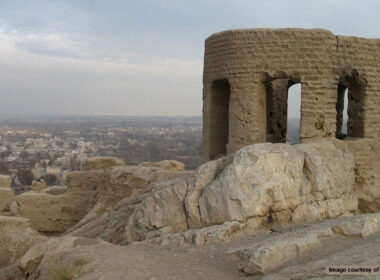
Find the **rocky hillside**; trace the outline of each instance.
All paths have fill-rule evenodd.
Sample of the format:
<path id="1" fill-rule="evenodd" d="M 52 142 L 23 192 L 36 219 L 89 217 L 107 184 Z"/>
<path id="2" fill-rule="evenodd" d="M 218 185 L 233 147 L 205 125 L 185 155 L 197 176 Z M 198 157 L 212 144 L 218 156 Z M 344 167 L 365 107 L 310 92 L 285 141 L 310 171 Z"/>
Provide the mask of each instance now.
<path id="1" fill-rule="evenodd" d="M 323 269 L 330 264 L 356 265 L 369 263 L 377 258 L 380 217 L 377 213 L 364 214 L 362 209 L 378 209 L 380 194 L 374 185 L 371 198 L 367 199 L 368 185 L 358 183 L 357 163 L 353 152 L 341 141 L 320 141 L 306 144 L 258 144 L 245 147 L 233 154 L 204 164 L 194 171 L 185 171 L 183 164 L 175 161 L 142 164 L 138 166 L 125 166 L 121 160 L 113 158 L 93 158 L 86 163 L 86 170 L 69 174 L 67 187 L 40 189 L 7 199 L 0 220 L 0 248 L 3 253 L 0 259 L 0 279 L 56 279 L 45 277 L 63 270 L 74 271 L 72 279 L 127 279 L 124 275 L 129 275 L 128 279 L 239 279 L 243 276 L 268 279 L 303 279 L 315 277 L 330 279 Z M 358 202 L 369 206 L 359 209 Z M 189 268 L 180 264 L 181 260 L 188 263 Z M 357 253 L 368 248 L 367 254 Z M 200 272 L 189 275 L 187 271 Z"/>

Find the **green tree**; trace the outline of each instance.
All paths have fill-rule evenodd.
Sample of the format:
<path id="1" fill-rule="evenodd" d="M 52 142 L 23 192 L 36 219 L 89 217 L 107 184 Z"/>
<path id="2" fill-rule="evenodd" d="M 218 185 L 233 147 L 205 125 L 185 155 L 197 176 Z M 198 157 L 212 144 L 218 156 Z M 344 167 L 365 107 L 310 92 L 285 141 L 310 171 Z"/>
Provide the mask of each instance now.
<path id="1" fill-rule="evenodd" d="M 25 186 L 29 186 L 31 185 L 34 178 L 34 176 L 31 170 L 32 169 L 26 168 L 20 168 L 19 170 L 18 168 L 16 175 L 18 178 L 21 184 Z"/>
<path id="2" fill-rule="evenodd" d="M 56 184 L 57 180 L 57 178 L 55 174 L 48 173 L 43 175 L 39 178 L 42 179 L 46 182 L 47 187 L 48 186 L 52 186 Z"/>
<path id="3" fill-rule="evenodd" d="M 0 161 L 0 174 L 5 174 L 3 175 L 11 174 L 11 173 L 6 163 L 7 162 L 5 162 L 1 160 Z"/>

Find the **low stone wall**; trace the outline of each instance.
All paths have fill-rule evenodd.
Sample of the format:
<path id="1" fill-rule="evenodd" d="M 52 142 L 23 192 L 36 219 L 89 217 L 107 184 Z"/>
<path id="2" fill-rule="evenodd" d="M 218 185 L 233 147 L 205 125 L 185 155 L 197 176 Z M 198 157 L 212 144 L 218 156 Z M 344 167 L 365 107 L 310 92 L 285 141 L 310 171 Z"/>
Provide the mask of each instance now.
<path id="1" fill-rule="evenodd" d="M 0 175 L 0 212 L 5 211 L 9 211 L 11 204 L 14 199 L 14 192 L 11 188 L 12 178 L 11 176 L 4 175 Z"/>
<path id="2" fill-rule="evenodd" d="M 67 180 L 68 184 L 67 191 L 63 194 L 58 195 L 46 193 L 26 192 L 16 197 L 16 201 L 18 205 L 18 215 L 30 219 L 32 227 L 39 231 L 46 232 L 63 232 L 74 225 L 85 216 L 88 210 L 89 204 L 91 200 L 96 193 L 96 187 L 100 184 L 103 177 L 103 171 L 84 171 L 82 172 L 74 172 L 69 175 Z"/>
<path id="3" fill-rule="evenodd" d="M 67 176 L 67 189 L 64 187 L 52 187 L 44 189 L 42 192 L 26 192 L 16 197 L 16 201 L 18 205 L 18 215 L 29 219 L 33 228 L 42 232 L 65 232 L 83 219 L 84 224 L 88 213 L 90 217 L 94 214 L 99 215 L 109 207 L 113 207 L 118 201 L 124 198 L 129 198 L 151 190 L 154 184 L 163 181 L 188 174 L 188 171 L 171 171 L 179 163 L 168 161 L 157 163 L 155 167 L 150 164 L 146 166 L 125 166 L 121 165 L 122 161 L 112 158 L 105 158 L 104 163 L 101 158 L 90 158 L 87 168 L 93 167 L 97 170 L 78 171 L 72 172 Z"/>

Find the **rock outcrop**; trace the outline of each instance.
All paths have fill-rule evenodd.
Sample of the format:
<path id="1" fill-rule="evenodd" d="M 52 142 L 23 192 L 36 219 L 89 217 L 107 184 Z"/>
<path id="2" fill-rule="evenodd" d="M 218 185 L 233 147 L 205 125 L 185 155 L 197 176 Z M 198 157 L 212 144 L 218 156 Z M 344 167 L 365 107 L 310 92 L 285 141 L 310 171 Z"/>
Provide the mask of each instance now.
<path id="1" fill-rule="evenodd" d="M 39 192 L 29 192 L 18 195 L 8 208 L 11 214 L 29 218 L 0 217 L 0 249 L 8 247 L 9 252 L 0 261 L 0 277 L 7 277 L 13 273 L 19 273 L 21 279 L 48 274 L 60 259 L 71 265 L 83 261 L 82 254 L 92 265 L 85 270 L 90 276 L 92 270 L 99 265 L 100 259 L 96 256 L 88 257 L 92 249 L 98 252 L 106 251 L 123 256 L 122 249 L 109 243 L 136 246 L 175 246 L 189 244 L 200 246 L 249 237 L 253 240 L 237 246 L 229 246 L 228 255 L 241 259 L 240 270 L 252 275 L 266 275 L 267 279 L 275 279 L 276 271 L 284 271 L 285 279 L 291 279 L 290 272 L 293 265 L 316 250 L 322 250 L 332 242 L 349 238 L 369 238 L 380 235 L 380 214 L 356 215 L 358 210 L 358 198 L 364 200 L 369 181 L 358 181 L 358 176 L 364 172 L 356 161 L 354 144 L 338 141 L 322 141 L 293 145 L 264 143 L 244 147 L 231 155 L 207 162 L 194 171 L 184 171 L 180 164 L 169 161 L 143 164 L 136 166 L 117 165 L 110 167 L 70 173 L 67 178 L 67 187 L 48 187 Z M 59 238 L 42 236 L 39 232 L 66 233 Z M 372 210 L 376 211 L 376 200 L 367 200 Z M 15 230 L 23 233 L 17 237 L 13 237 Z M 114 273 L 102 267 L 110 276 Z M 312 269 L 319 266 L 311 261 Z M 367 245 L 360 241 L 360 248 Z"/>
<path id="2" fill-rule="evenodd" d="M 326 267 L 333 264 L 372 265 L 378 261 L 379 240 L 379 214 L 368 214 L 351 217 L 342 217 L 270 232 L 261 231 L 224 242 L 199 248 L 184 249 L 171 246 L 154 247 L 151 239 L 128 246 L 116 246 L 101 240 L 70 236 L 52 237 L 42 237 L 34 231 L 35 237 L 29 234 L 31 242 L 26 239 L 25 247 L 19 255 L 14 251 L 6 256 L 8 265 L 0 267 L 0 280 L 12 276 L 11 279 L 37 279 L 52 276 L 58 277 L 57 272 L 66 271 L 73 272 L 83 279 L 121 279 L 126 275 L 133 280 L 149 278 L 153 275 L 161 279 L 178 278 L 181 274 L 187 279 L 241 279 L 242 275 L 237 273 L 238 268 L 248 274 L 270 279 L 335 279 L 325 273 Z M 238 230 L 237 221 L 198 230 L 199 235 L 191 235 L 189 231 L 181 233 L 165 235 L 166 245 L 182 245 L 168 238 L 181 235 L 189 238 L 218 238 L 222 241 L 226 233 Z M 17 243 L 8 236 L 13 231 L 8 231 L 4 234 L 12 241 L 8 248 L 14 250 Z M 221 270 L 226 266 L 231 267 L 226 271 Z M 202 273 L 193 273 L 198 271 L 202 267 Z M 26 232 L 32 230 L 26 226 Z M 217 268 L 214 263 L 221 263 Z M 17 273 L 20 277 L 14 278 Z M 17 226 L 19 230 L 24 227 Z"/>
<path id="3" fill-rule="evenodd" d="M 49 187 L 42 190 L 38 187 L 38 192 L 33 191 L 24 193 L 16 197 L 16 201 L 18 206 L 18 215 L 30 219 L 32 226 L 37 230 L 43 232 L 64 232 L 70 229 L 73 230 L 77 227 L 87 224 L 93 217 L 97 217 L 103 213 L 108 207 L 112 207 L 120 200 L 124 198 L 131 198 L 149 191 L 159 182 L 182 176 L 191 173 L 191 171 L 173 171 L 173 169 L 179 169 L 180 163 L 169 161 L 153 166 L 150 163 L 145 166 L 124 166 L 122 161 L 115 158 L 89 158 L 87 168 L 95 168 L 95 170 L 79 171 L 71 172 L 67 177 L 67 187 Z M 77 226 L 73 228 L 79 221 L 81 222 Z M 12 202 L 13 197 L 8 200 Z"/>
<path id="4" fill-rule="evenodd" d="M 355 183 L 354 158 L 350 150 L 335 147 L 333 143 L 327 140 L 313 143 L 296 145 L 280 144 L 257 144 L 242 148 L 233 155 L 208 162 L 197 169 L 194 174 L 173 180 L 150 186 L 151 191 L 144 194 L 138 192 L 134 195 L 126 194 L 124 199 L 119 201 L 113 209 L 97 217 L 93 216 L 91 227 L 78 224 L 72 234 L 95 237 L 99 236 L 105 240 L 120 244 L 126 244 L 136 241 L 160 238 L 165 235 L 199 229 L 231 222 L 268 225 L 275 223 L 305 223 L 354 213 L 357 209 L 357 200 L 353 188 Z M 139 186 L 138 182 L 134 182 L 133 186 Z M 125 177 L 122 182 L 129 182 Z M 121 167 L 115 167 L 114 172 Z M 113 191 L 119 189 L 114 186 Z"/>
<path id="5" fill-rule="evenodd" d="M 79 223 L 69 230 L 70 233 L 88 237 L 95 237 L 100 235 L 106 223 L 103 219 L 106 218 L 114 207 L 118 207 L 120 201 L 132 201 L 137 198 L 149 193 L 154 189 L 159 189 L 161 182 L 192 174 L 192 171 L 172 171 L 158 167 L 148 166 L 117 166 L 107 170 L 104 174 L 104 178 L 96 196 L 96 200 L 93 207 L 83 219 Z M 115 223 L 123 222 L 115 218 Z M 163 200 L 162 203 L 169 204 Z"/>
<path id="6" fill-rule="evenodd" d="M 380 214 L 359 215 L 355 217 L 347 217 L 321 222 L 307 227 L 287 231 L 281 234 L 277 234 L 269 236 L 260 242 L 243 248 L 240 248 L 236 251 L 230 251 L 230 253 L 238 253 L 243 261 L 241 269 L 248 274 L 266 274 L 300 256 L 307 255 L 313 249 L 322 246 L 322 242 L 329 238 L 335 238 L 340 235 L 355 237 L 367 237 L 380 232 Z"/>

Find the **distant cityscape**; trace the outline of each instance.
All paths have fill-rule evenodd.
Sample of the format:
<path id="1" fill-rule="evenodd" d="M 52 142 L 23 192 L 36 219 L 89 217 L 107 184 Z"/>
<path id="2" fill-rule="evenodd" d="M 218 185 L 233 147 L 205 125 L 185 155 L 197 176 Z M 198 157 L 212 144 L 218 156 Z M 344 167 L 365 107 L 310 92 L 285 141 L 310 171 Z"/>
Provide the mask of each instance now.
<path id="1" fill-rule="evenodd" d="M 201 132 L 202 122 L 201 117 L 140 117 L 118 116 L 25 116 L 18 115 L 14 116 L 0 116 L 0 174 L 10 174 L 14 177 L 13 184 L 15 189 L 30 185 L 33 179 L 44 179 L 48 185 L 64 185 L 67 172 L 81 169 L 87 157 L 100 156 L 112 156 L 121 158 L 129 165 L 134 165 L 146 161 L 158 161 L 168 159 L 178 160 L 185 163 L 187 169 L 195 169 L 201 163 Z"/>
<path id="2" fill-rule="evenodd" d="M 159 161 L 167 159 L 177 160 L 184 163 L 187 169 L 195 169 L 201 164 L 201 141 L 202 121 L 201 117 L 147 117 L 125 116 L 71 116 L 37 115 L 28 116 L 22 115 L 0 115 L 0 174 L 10 174 L 13 178 L 13 186 L 16 191 L 22 192 L 26 186 L 30 186 L 33 180 L 44 179 L 48 185 L 65 185 L 67 172 L 74 171 L 82 169 L 86 158 L 96 156 L 112 156 L 121 158 L 129 165 L 134 165 L 148 161 Z M 287 141 L 291 143 L 299 143 L 299 119 L 293 119 L 288 120 Z"/>

